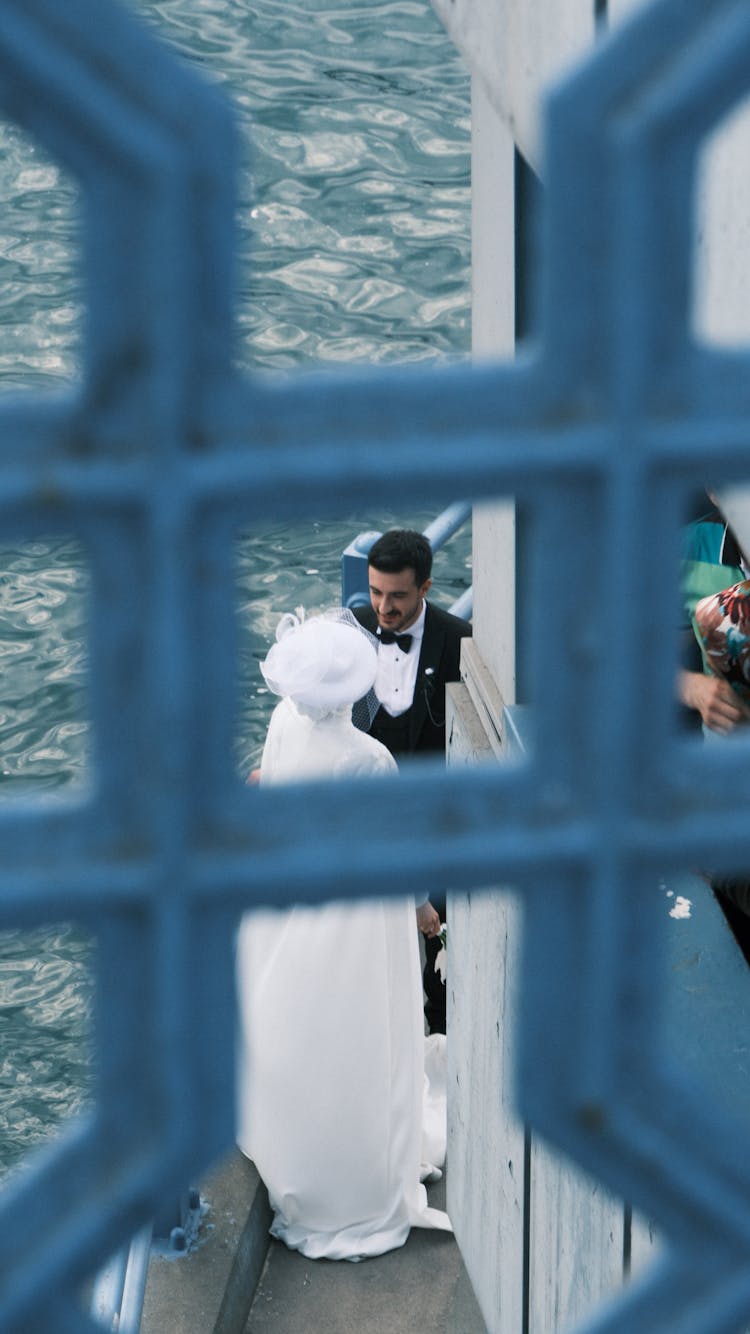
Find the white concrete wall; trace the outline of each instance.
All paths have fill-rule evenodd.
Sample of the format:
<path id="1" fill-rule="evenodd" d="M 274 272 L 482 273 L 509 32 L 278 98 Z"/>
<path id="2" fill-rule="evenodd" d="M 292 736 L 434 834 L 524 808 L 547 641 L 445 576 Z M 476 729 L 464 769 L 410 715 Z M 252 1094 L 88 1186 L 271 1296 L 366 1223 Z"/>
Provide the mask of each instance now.
<path id="1" fill-rule="evenodd" d="M 541 91 L 589 48 L 594 36 L 593 0 L 433 0 L 434 6 L 486 95 L 509 128 L 519 149 L 532 165 L 539 167 L 539 112 Z"/>
<path id="2" fill-rule="evenodd" d="M 576 1325 L 622 1284 L 626 1223 L 623 1204 L 541 1144 L 526 1140 L 513 1108 L 513 1018 L 519 971 L 520 908 L 511 894 L 498 891 L 468 895 L 450 905 L 449 1047 L 449 1210 L 490 1334 L 521 1334 L 526 1309 L 530 1334 L 547 1334 Z M 514 241 L 514 149 L 541 173 L 540 108 L 545 89 L 588 51 L 595 39 L 594 0 L 432 0 L 472 70 L 473 158 L 473 345 L 475 357 L 505 358 L 513 355 L 515 268 Z M 496 763 L 503 750 L 503 706 L 515 699 L 514 520 L 512 502 L 478 506 L 474 520 L 474 635 L 463 654 L 464 684 L 451 691 L 450 764 Z M 749 342 L 750 327 L 750 100 L 719 126 L 701 153 L 695 200 L 696 253 L 693 280 L 693 327 L 695 336 L 725 347 Z M 640 1275 L 654 1261 L 659 1244 L 646 1221 L 634 1219 L 631 1240 L 632 1273 Z M 727 499 L 727 509 L 750 551 L 750 488 Z M 608 28 L 625 21 L 651 0 L 608 0 Z"/>
<path id="3" fill-rule="evenodd" d="M 448 1209 L 488 1330 L 509 1333 L 523 1329 L 524 1291 L 524 1131 L 513 1109 L 513 1028 L 505 1019 L 506 1011 L 513 1012 L 518 965 L 519 909 L 511 895 L 474 893 L 449 902 L 448 1045 L 449 1130 L 448 1135 Z M 449 763 L 462 765 L 494 761 L 495 749 L 465 685 L 449 689 L 448 709 Z"/>
<path id="4" fill-rule="evenodd" d="M 449 1212 L 488 1328 L 522 1330 L 524 1316 L 524 1192 L 524 1131 L 512 1108 L 512 1027 L 501 1018 L 512 1002 L 519 965 L 519 908 L 510 896 L 477 893 L 449 901 L 450 958 L 460 962 L 449 968 L 448 994 L 449 1054 Z M 502 747 L 499 729 L 504 704 L 515 698 L 515 527 L 512 501 L 475 507 L 473 519 L 473 639 L 462 660 L 466 684 L 451 691 L 448 762 L 454 765 L 496 761 Z M 514 142 L 508 127 L 478 78 L 472 81 L 472 334 L 474 358 L 514 355 Z"/>
<path id="5" fill-rule="evenodd" d="M 472 83 L 472 346 L 475 359 L 514 356 L 514 143 L 508 127 L 487 96 L 484 87 L 476 78 Z M 515 588 L 514 584 L 515 530 L 512 504 L 484 505 L 475 508 L 473 527 L 474 642 L 507 704 L 515 701 Z"/>
<path id="6" fill-rule="evenodd" d="M 744 101 L 716 130 L 706 142 L 701 154 L 697 195 L 697 221 L 698 251 L 696 259 L 694 299 L 694 328 L 697 336 L 720 346 L 738 346 L 750 342 L 750 180 L 746 167 L 750 150 L 750 101 Z"/>
<path id="7" fill-rule="evenodd" d="M 450 903 L 449 1043 L 449 1211 L 490 1334 L 521 1334 L 527 1310 L 530 1334 L 549 1334 L 579 1322 L 623 1282 L 624 1206 L 541 1144 L 530 1141 L 529 1149 L 513 1106 L 514 1016 L 522 925 L 520 906 L 510 891 L 477 892 Z M 473 351 L 476 358 L 513 356 L 515 287 L 514 155 L 516 147 L 537 170 L 541 164 L 539 105 L 543 90 L 589 48 L 595 37 L 592 0 L 433 0 L 472 70 Z M 505 502 L 477 506 L 474 516 L 474 636 L 463 652 L 463 684 L 450 691 L 449 764 L 497 762 L 503 751 L 503 707 L 515 700 L 515 536 L 512 497 Z M 633 1238 L 633 1271 L 643 1270 L 654 1253 L 649 1227 L 636 1223 Z M 609 10 L 613 23 L 644 0 L 613 0 Z"/>
<path id="8" fill-rule="evenodd" d="M 697 250 L 694 274 L 693 307 L 693 332 L 697 339 L 724 349 L 743 347 L 750 343 L 750 175 L 746 168 L 750 155 L 750 101 L 748 97 L 717 127 L 705 143 L 700 154 L 696 195 L 696 224 Z M 750 485 L 724 490 L 718 487 L 720 503 L 746 551 L 750 549 Z"/>
<path id="9" fill-rule="evenodd" d="M 529 1330 L 534 1334 L 550 1334 L 579 1325 L 597 1310 L 605 1295 L 617 1292 L 622 1287 L 625 1216 L 623 1205 L 604 1192 L 602 1186 L 534 1139 L 532 1145 L 529 1178 Z M 494 1334 L 498 1334 L 502 1326 L 494 1325 Z"/>

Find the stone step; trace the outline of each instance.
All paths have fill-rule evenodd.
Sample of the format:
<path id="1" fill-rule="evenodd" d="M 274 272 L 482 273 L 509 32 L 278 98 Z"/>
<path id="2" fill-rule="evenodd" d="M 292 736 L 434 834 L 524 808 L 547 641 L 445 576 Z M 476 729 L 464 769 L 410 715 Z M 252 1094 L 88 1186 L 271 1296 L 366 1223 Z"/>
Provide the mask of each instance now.
<path id="1" fill-rule="evenodd" d="M 141 1334 L 242 1334 L 253 1296 L 268 1251 L 271 1214 L 265 1189 L 253 1164 L 235 1148 L 200 1185 L 200 1194 L 207 1207 L 200 1228 L 198 1244 L 184 1255 L 166 1256 L 153 1252 L 150 1260 Z"/>
<path id="2" fill-rule="evenodd" d="M 184 1256 L 151 1255 L 141 1334 L 353 1334 L 471 1334 L 486 1334 L 486 1329 L 455 1239 L 448 1233 L 415 1228 L 402 1248 L 360 1263 L 312 1261 L 268 1237 L 271 1214 L 265 1189 L 253 1165 L 236 1149 L 199 1186 L 205 1209 L 196 1246 Z M 429 1203 L 435 1208 L 445 1208 L 446 1178 L 428 1188 Z"/>
<path id="3" fill-rule="evenodd" d="M 358 1263 L 312 1261 L 272 1240 L 244 1334 L 454 1334 L 486 1334 L 486 1326 L 478 1306 L 455 1239 L 448 1233 L 414 1228 L 402 1248 Z M 445 1180 L 427 1188 L 431 1206 L 445 1208 Z"/>

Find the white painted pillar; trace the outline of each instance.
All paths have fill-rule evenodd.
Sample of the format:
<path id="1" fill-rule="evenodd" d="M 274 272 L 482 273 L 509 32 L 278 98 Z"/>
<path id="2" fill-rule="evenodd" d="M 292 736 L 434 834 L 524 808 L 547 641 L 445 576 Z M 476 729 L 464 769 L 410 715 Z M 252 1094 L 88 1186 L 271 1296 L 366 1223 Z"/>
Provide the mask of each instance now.
<path id="1" fill-rule="evenodd" d="M 461 1250 L 490 1334 L 520 1334 L 527 1320 L 530 1334 L 548 1334 L 580 1318 L 622 1283 L 624 1208 L 542 1146 L 528 1140 L 514 1110 L 515 1013 L 522 923 L 519 904 L 510 891 L 478 891 L 452 900 L 449 909 L 449 1153 L 448 1206 Z M 538 171 L 540 164 L 540 95 L 544 86 L 595 40 L 594 0 L 433 0 L 472 70 L 472 326 L 474 360 L 513 357 L 516 277 L 514 180 L 516 150 Z M 474 508 L 473 581 L 474 591 L 473 639 L 463 645 L 462 684 L 449 691 L 449 764 L 498 763 L 505 747 L 504 707 L 516 699 L 515 586 L 515 523 L 512 497 Z"/>
<path id="2" fill-rule="evenodd" d="M 449 910 L 449 1141 L 448 1210 L 489 1330 L 521 1331 L 523 1319 L 524 1238 L 518 1223 L 524 1212 L 524 1133 L 512 1109 L 512 1027 L 503 1020 L 504 1004 L 518 969 L 518 907 L 509 896 L 473 894 L 452 900 Z M 465 642 L 462 669 L 465 684 L 451 691 L 449 763 L 495 762 L 499 754 L 503 704 L 515 698 L 515 533 L 513 504 L 475 507 L 473 522 L 474 639 Z M 472 322 L 474 356 L 512 356 L 514 331 L 514 144 L 506 124 L 490 101 L 480 80 L 472 80 Z"/>

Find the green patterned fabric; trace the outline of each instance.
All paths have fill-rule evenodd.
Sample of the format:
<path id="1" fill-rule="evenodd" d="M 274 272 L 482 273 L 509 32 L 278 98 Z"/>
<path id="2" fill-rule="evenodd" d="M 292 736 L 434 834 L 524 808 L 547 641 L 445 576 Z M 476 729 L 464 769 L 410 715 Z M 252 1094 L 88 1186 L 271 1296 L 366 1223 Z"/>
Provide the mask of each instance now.
<path id="1" fill-rule="evenodd" d="M 745 579 L 705 599 L 697 608 L 694 619 L 707 670 L 729 682 L 746 703 L 750 701 L 750 580 Z"/>
<path id="2" fill-rule="evenodd" d="M 685 619 L 685 629 L 691 627 L 700 650 L 704 669 L 710 675 L 714 674 L 706 660 L 702 638 L 698 633 L 695 621 L 695 608 L 702 598 L 715 594 L 743 580 L 746 575 L 740 564 L 730 563 L 735 555 L 739 563 L 739 554 L 734 538 L 718 512 L 714 511 L 689 525 L 686 530 L 683 550 L 680 587 Z"/>

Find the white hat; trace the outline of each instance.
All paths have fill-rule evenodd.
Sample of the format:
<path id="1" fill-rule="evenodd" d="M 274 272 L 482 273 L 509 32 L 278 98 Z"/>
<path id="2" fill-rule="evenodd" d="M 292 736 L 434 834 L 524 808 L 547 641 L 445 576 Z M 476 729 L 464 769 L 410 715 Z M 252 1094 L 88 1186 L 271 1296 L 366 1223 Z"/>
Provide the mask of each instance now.
<path id="1" fill-rule="evenodd" d="M 316 616 L 300 623 L 295 617 L 285 616 L 277 629 L 278 642 L 274 644 L 260 667 L 269 688 L 276 694 L 290 698 L 304 707 L 335 711 L 352 704 L 367 694 L 374 684 L 377 668 L 377 651 L 372 639 L 351 614 L 340 611 L 331 615 Z"/>

